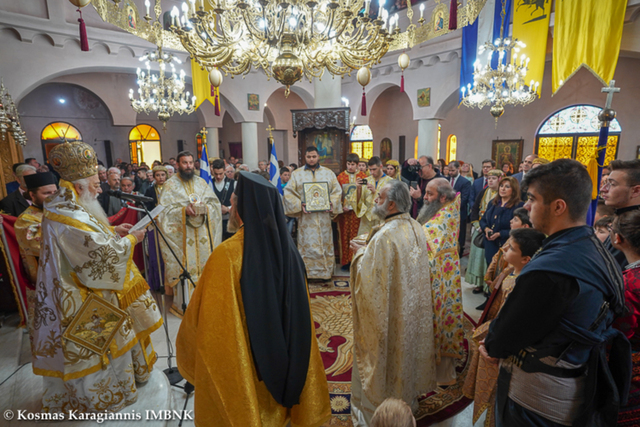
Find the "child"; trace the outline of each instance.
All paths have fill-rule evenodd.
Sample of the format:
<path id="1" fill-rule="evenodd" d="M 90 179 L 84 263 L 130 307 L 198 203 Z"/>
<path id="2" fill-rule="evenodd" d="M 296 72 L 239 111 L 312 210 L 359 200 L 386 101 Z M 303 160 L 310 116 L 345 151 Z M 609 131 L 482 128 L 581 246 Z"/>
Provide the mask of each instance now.
<path id="1" fill-rule="evenodd" d="M 604 243 L 604 242 L 610 234 L 609 229 L 614 220 L 614 216 L 603 216 L 595 222 L 594 227 L 594 231 L 596 236 L 600 241 Z"/>
<path id="2" fill-rule="evenodd" d="M 358 165 L 357 167 L 359 172 L 364 172 L 366 176 L 369 176 L 368 165 L 368 160 L 364 159 L 359 159 Z"/>
<path id="3" fill-rule="evenodd" d="M 604 217 L 611 216 L 613 216 L 615 212 L 615 208 L 613 206 L 609 206 L 605 204 L 604 200 L 598 200 L 595 216 L 594 214 L 594 223 L 598 221 L 600 219 Z"/>
<path id="4" fill-rule="evenodd" d="M 502 248 L 504 260 L 508 263 L 508 267 L 497 278 L 493 287 L 492 294 L 483 313 L 473 334 L 471 360 L 468 373 L 463 388 L 463 393 L 466 397 L 474 399 L 474 406 L 473 423 L 476 423 L 481 414 L 487 409 L 487 425 L 495 425 L 495 394 L 499 370 L 499 365 L 490 359 L 481 356 L 486 354 L 483 344 L 492 320 L 496 318 L 504 303 L 516 284 L 516 280 L 522 269 L 542 246 L 545 235 L 539 231 L 527 227 L 511 230 L 509 240 Z"/>
<path id="5" fill-rule="evenodd" d="M 410 406 L 402 400 L 393 398 L 387 398 L 377 408 L 371 420 L 371 427 L 416 427 L 416 421 L 412 413 Z"/>

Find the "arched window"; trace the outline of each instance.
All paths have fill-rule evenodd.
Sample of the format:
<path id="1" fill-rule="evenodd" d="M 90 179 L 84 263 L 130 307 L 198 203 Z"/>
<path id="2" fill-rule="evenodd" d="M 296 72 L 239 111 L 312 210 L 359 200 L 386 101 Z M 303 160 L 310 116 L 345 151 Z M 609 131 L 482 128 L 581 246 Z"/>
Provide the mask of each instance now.
<path id="1" fill-rule="evenodd" d="M 600 129 L 600 123 L 598 118 L 601 108 L 589 105 L 578 105 L 563 109 L 555 113 L 542 123 L 536 136 L 536 153 L 541 157 L 551 161 L 562 158 L 569 158 L 574 159 L 586 165 L 596 152 Z M 621 128 L 619 123 L 615 118 L 610 124 L 609 134 L 604 164 L 607 165 L 616 158 L 621 134 Z"/>
<path id="2" fill-rule="evenodd" d="M 135 164 L 145 163 L 150 166 L 155 160 L 162 161 L 162 156 L 160 139 L 158 131 L 152 126 L 146 124 L 142 124 L 133 128 L 130 132 L 129 138 L 131 163 Z"/>
<path id="3" fill-rule="evenodd" d="M 48 161 L 48 157 L 50 152 L 54 147 L 63 142 L 82 141 L 82 136 L 78 129 L 69 123 L 63 122 L 54 122 L 46 126 L 41 133 L 41 141 L 45 160 Z"/>
<path id="4" fill-rule="evenodd" d="M 351 135 L 351 153 L 355 153 L 362 159 L 369 160 L 373 155 L 373 137 L 371 129 L 368 125 L 360 125 L 353 128 Z"/>
<path id="5" fill-rule="evenodd" d="M 447 164 L 452 161 L 455 161 L 457 157 L 457 139 L 456 135 L 451 134 L 447 139 L 447 145 L 446 162 Z"/>

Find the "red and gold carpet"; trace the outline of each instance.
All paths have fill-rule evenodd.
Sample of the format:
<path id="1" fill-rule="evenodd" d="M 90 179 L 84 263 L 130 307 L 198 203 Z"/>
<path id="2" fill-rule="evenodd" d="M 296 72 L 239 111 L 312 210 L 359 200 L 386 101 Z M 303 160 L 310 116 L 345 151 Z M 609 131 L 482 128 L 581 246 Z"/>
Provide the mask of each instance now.
<path id="1" fill-rule="evenodd" d="M 327 377 L 333 417 L 324 426 L 352 427 L 350 412 L 351 378 L 353 359 L 353 333 L 351 307 L 351 298 L 348 277 L 334 277 L 329 286 L 310 285 L 311 307 L 316 329 L 316 334 Z M 457 368 L 458 374 L 457 383 L 446 388 L 440 388 L 419 398 L 420 406 L 416 419 L 418 427 L 425 427 L 452 417 L 467 407 L 472 401 L 462 396 L 462 388 L 468 369 L 468 344 L 465 338 L 465 357 Z M 473 321 L 465 314 L 464 323 L 465 337 L 469 337 L 474 326 Z"/>

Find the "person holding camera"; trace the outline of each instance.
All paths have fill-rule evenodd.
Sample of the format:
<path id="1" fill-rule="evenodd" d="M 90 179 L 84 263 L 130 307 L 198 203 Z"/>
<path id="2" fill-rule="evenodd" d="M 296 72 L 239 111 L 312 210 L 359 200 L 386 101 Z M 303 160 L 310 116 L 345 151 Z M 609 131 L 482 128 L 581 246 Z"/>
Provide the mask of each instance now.
<path id="1" fill-rule="evenodd" d="M 432 158 L 428 156 L 422 156 L 417 160 L 412 158 L 404 162 L 401 173 L 403 180 L 410 181 L 410 193 L 412 200 L 411 216 L 415 219 L 423 205 L 423 201 L 425 194 L 427 185 L 432 179 L 443 177 L 440 173 L 434 166 L 434 162 Z"/>
<path id="2" fill-rule="evenodd" d="M 357 235 L 368 234 L 374 226 L 379 224 L 383 221 L 373 213 L 373 209 L 376 204 L 375 201 L 378 197 L 380 191 L 384 185 L 393 179 L 384 173 L 381 158 L 374 156 L 368 162 L 370 176 L 365 179 L 358 179 L 356 182 L 356 191 L 350 197 L 349 202 L 358 218 L 360 218 L 360 223 Z"/>

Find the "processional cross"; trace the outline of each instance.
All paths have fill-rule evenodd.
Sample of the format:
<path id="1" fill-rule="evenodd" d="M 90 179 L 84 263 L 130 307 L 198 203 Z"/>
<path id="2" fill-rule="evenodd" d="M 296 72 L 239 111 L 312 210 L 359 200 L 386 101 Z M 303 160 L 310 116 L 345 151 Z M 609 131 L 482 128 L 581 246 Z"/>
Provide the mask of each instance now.
<path id="1" fill-rule="evenodd" d="M 603 126 L 608 126 L 610 121 L 614 119 L 616 114 L 611 108 L 614 93 L 620 93 L 620 88 L 615 87 L 615 80 L 611 80 L 608 86 L 602 88 L 600 92 L 607 93 L 607 96 L 605 106 L 599 116 L 600 120 L 603 122 Z"/>

